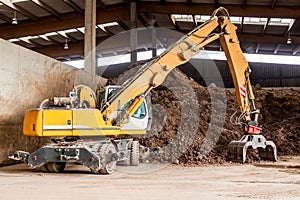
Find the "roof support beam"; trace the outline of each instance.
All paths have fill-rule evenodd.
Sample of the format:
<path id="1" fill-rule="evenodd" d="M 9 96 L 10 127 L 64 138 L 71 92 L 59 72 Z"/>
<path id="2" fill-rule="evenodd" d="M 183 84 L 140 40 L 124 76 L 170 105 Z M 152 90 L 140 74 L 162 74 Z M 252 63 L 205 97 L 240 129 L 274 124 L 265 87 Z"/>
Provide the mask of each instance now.
<path id="1" fill-rule="evenodd" d="M 53 15 L 59 19 L 60 18 L 60 14 L 54 9 L 42 1 L 38 0 L 30 0 L 40 7 L 49 13 Z"/>
<path id="2" fill-rule="evenodd" d="M 63 0 L 63 2 L 64 2 L 69 6 L 76 11 L 80 13 L 83 13 L 82 9 L 75 3 L 71 0 Z"/>
<path id="3" fill-rule="evenodd" d="M 276 6 L 277 0 L 273 0 L 272 3 L 271 7 L 272 9 Z"/>
<path id="4" fill-rule="evenodd" d="M 291 30 L 294 25 L 296 21 L 296 19 L 293 19 L 290 23 L 288 28 L 284 34 L 284 37 L 286 37 Z"/>
<path id="5" fill-rule="evenodd" d="M 243 33 L 244 23 L 244 17 L 242 17 L 241 24 L 240 34 L 241 33 Z"/>
<path id="6" fill-rule="evenodd" d="M 50 42 L 56 45 L 60 45 L 62 44 L 57 41 L 52 39 L 45 35 L 40 35 L 39 38 L 41 38 L 46 41 L 49 42 Z"/>
<path id="7" fill-rule="evenodd" d="M 268 18 L 265 24 L 263 29 L 262 34 L 263 36 L 265 33 L 267 28 L 270 21 L 270 18 Z"/>
<path id="8" fill-rule="evenodd" d="M 9 23 L 12 23 L 12 19 L 8 17 L 7 16 L 0 13 L 0 19 L 5 21 Z"/>
<path id="9" fill-rule="evenodd" d="M 275 47 L 274 52 L 274 54 L 277 54 L 281 46 L 281 44 L 277 44 Z"/>
<path id="10" fill-rule="evenodd" d="M 129 29 L 126 24 L 121 21 L 120 21 L 116 23 L 120 24 L 118 25 L 121 26 L 125 31 L 129 30 Z"/>
<path id="11" fill-rule="evenodd" d="M 298 45 L 293 51 L 293 55 L 295 56 L 300 50 L 300 45 Z"/>
<path id="12" fill-rule="evenodd" d="M 231 16 L 252 17 L 263 17 L 270 18 L 274 17 L 281 18 L 300 18 L 300 13 L 298 9 L 294 9 L 294 7 L 277 6 L 273 9 L 268 6 L 258 5 L 260 6 L 254 5 L 247 5 L 246 9 L 244 9 L 239 5 L 232 5 L 224 4 L 222 6 L 227 8 Z M 215 8 L 215 4 L 194 4 L 191 8 L 185 3 L 173 3 L 162 5 L 160 3 L 146 2 L 139 5 L 138 8 L 138 12 L 145 13 L 152 13 L 171 14 L 169 13 L 178 14 L 187 14 L 192 15 L 194 14 L 211 15 Z"/>
<path id="13" fill-rule="evenodd" d="M 16 11 L 25 16 L 34 21 L 38 21 L 38 18 L 36 16 L 20 7 L 14 4 L 9 0 L 1 0 L 2 3 L 6 6 Z"/>
<path id="14" fill-rule="evenodd" d="M 220 6 L 219 1 L 220 0 L 215 0 L 215 4 L 214 2 L 216 8 L 218 8 Z"/>
<path id="15" fill-rule="evenodd" d="M 148 27 L 148 24 L 144 18 L 138 13 L 137 14 L 137 19 L 146 27 Z"/>
<path id="16" fill-rule="evenodd" d="M 79 42 L 74 38 L 68 34 L 60 31 L 58 31 L 57 34 L 60 35 L 60 36 L 65 38 L 75 43 Z"/>
<path id="17" fill-rule="evenodd" d="M 51 57 L 56 57 L 82 53 L 84 51 L 83 48 L 83 44 L 84 46 L 83 40 L 81 40 L 76 43 L 72 42 L 73 41 L 68 42 L 69 47 L 68 51 L 64 50 L 63 48 L 64 42 L 63 44 L 55 45 L 57 44 L 47 46 L 42 48 L 35 48 L 31 49 L 34 50 L 43 54 L 47 55 Z M 267 43 L 275 43 L 286 44 L 286 38 L 278 37 L 279 36 L 266 35 L 262 36 L 261 34 L 243 34 L 238 36 L 240 41 L 241 42 L 258 43 L 260 44 L 256 46 L 256 50 L 260 51 L 259 50 L 262 44 Z M 293 55 L 296 55 L 299 51 L 300 53 L 300 37 L 293 37 L 293 44 L 298 44 L 298 45 L 293 51 Z M 97 44 L 101 43 L 103 41 L 109 37 L 107 36 L 103 37 L 97 38 Z M 276 46 L 273 51 L 277 53 L 279 49 L 279 47 L 278 46 L 276 51 Z M 118 48 L 116 47 L 118 46 L 114 47 L 112 48 Z"/>
<path id="18" fill-rule="evenodd" d="M 45 48 L 32 48 L 32 50 L 51 57 L 55 57 L 71 55 L 82 53 L 84 48 L 84 42 L 83 40 L 78 43 L 68 42 L 69 49 L 67 50 L 64 49 L 64 43 L 59 45 L 50 45 L 49 47 Z"/>
<path id="19" fill-rule="evenodd" d="M 105 10 L 106 9 L 106 5 L 100 0 L 97 0 L 96 2 L 98 6 Z"/>
<path id="20" fill-rule="evenodd" d="M 164 6 L 166 5 L 166 0 L 160 0 L 160 4 Z"/>
<path id="21" fill-rule="evenodd" d="M 272 35 L 266 34 L 262 36 L 261 34 L 248 34 L 242 33 L 244 34 L 238 34 L 238 36 L 239 40 L 243 42 L 256 43 L 275 43 L 286 44 L 287 39 L 281 36 L 276 35 Z M 300 37 L 294 36 L 293 37 L 293 44 L 300 44 Z"/>
<path id="22" fill-rule="evenodd" d="M 115 35 L 114 34 L 106 28 L 103 26 L 98 26 L 97 24 L 98 29 L 99 28 L 108 35 L 111 36 Z"/>
<path id="23" fill-rule="evenodd" d="M 52 17 L 48 17 L 40 18 L 38 22 L 22 22 L 16 26 L 6 25 L 0 26 L 0 38 L 7 39 L 22 37 L 32 35 L 37 35 L 44 34 L 50 32 L 54 32 L 67 29 L 83 27 L 84 25 L 84 19 L 83 14 L 74 12 L 61 15 L 60 20 Z M 120 6 L 109 8 L 105 10 L 97 10 L 97 18 L 96 20 L 97 24 L 102 24 L 114 21 L 118 21 L 129 20 L 129 16 L 128 7 Z"/>
<path id="24" fill-rule="evenodd" d="M 169 15 L 170 20 L 172 23 L 175 29 L 175 30 L 179 31 L 180 29 L 176 20 L 173 16 L 169 14 L 168 17 Z"/>
<path id="25" fill-rule="evenodd" d="M 196 15 L 191 16 L 193 17 L 193 21 L 196 28 L 197 24 Z"/>
<path id="26" fill-rule="evenodd" d="M 242 6 L 245 10 L 247 6 L 247 0 L 243 0 L 243 6 Z"/>
<path id="27" fill-rule="evenodd" d="M 261 43 L 257 43 L 257 44 L 256 48 L 255 53 L 258 53 L 259 52 L 260 44 Z"/>

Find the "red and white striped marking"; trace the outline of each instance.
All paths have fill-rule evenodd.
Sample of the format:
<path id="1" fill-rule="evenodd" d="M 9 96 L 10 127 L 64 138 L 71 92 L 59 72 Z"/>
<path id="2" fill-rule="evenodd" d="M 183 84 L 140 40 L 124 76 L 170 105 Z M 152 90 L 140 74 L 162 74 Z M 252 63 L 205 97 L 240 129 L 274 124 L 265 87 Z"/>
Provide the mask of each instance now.
<path id="1" fill-rule="evenodd" d="M 240 93 L 243 98 L 247 97 L 246 96 L 246 91 L 245 84 L 241 84 L 239 87 Z"/>

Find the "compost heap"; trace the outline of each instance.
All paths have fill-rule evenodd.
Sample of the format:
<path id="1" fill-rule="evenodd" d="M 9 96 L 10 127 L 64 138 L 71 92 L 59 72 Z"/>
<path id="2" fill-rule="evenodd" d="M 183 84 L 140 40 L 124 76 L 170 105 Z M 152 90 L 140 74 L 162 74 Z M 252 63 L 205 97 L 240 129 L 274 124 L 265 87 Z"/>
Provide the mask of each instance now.
<path id="1" fill-rule="evenodd" d="M 146 135 L 135 138 L 143 145 L 147 147 L 160 147 L 161 151 L 151 155 L 147 158 L 150 161 L 169 162 L 186 165 L 209 164 L 221 164 L 227 161 L 227 148 L 230 141 L 234 140 L 238 140 L 243 136 L 242 127 L 231 123 L 230 118 L 237 111 L 239 111 L 235 94 L 235 90 L 226 90 L 216 87 L 213 83 L 206 87 L 201 86 L 197 83 L 176 69 L 171 72 L 163 84 L 151 91 L 152 109 L 153 120 L 151 128 Z M 256 86 L 255 90 L 256 102 L 256 106 L 260 109 L 261 113 L 259 121 L 262 126 L 266 139 L 275 142 L 278 151 L 278 155 L 300 155 L 300 91 L 291 89 L 262 89 Z M 118 78 L 110 81 L 109 83 L 119 83 L 127 79 L 124 74 Z M 252 155 L 249 161 L 260 159 Z M 127 75 L 131 73 L 126 72 Z"/>

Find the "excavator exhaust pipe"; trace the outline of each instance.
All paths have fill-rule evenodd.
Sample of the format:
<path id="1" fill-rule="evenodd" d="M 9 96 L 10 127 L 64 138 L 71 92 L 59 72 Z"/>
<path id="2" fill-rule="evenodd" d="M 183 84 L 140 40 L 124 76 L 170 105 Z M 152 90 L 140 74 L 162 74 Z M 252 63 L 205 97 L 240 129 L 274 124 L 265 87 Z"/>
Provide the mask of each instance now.
<path id="1" fill-rule="evenodd" d="M 267 141 L 263 135 L 245 135 L 238 141 L 232 141 L 229 143 L 228 150 L 228 159 L 231 161 L 245 163 L 247 158 L 247 151 L 249 148 L 258 149 L 260 159 L 263 160 L 277 161 L 277 149 L 275 144 L 271 141 Z"/>

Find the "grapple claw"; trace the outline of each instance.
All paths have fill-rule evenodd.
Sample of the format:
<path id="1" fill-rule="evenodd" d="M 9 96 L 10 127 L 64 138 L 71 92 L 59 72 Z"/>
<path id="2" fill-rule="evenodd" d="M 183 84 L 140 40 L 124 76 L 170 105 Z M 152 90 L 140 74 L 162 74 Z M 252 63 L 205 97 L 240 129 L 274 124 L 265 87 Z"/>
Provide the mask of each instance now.
<path id="1" fill-rule="evenodd" d="M 277 149 L 275 144 L 271 141 L 267 141 L 263 135 L 245 135 L 238 141 L 232 141 L 229 143 L 228 150 L 228 159 L 231 161 L 246 163 L 247 148 L 251 147 L 254 149 L 258 149 L 259 153 L 260 159 L 265 160 L 277 161 Z"/>

